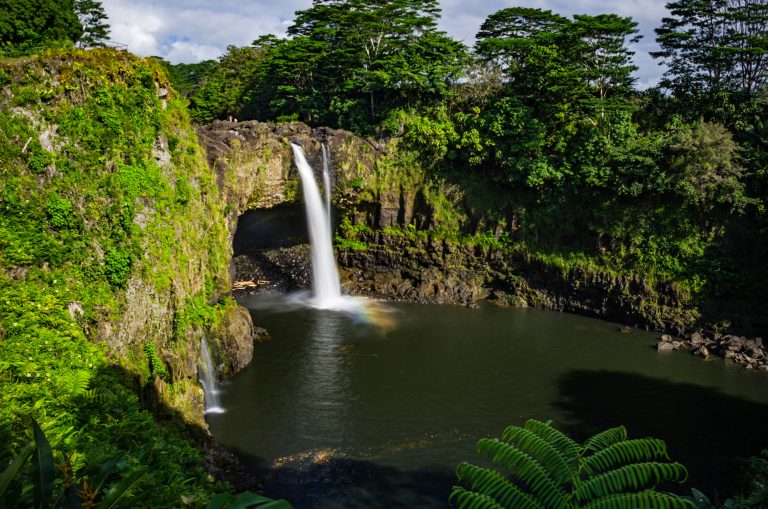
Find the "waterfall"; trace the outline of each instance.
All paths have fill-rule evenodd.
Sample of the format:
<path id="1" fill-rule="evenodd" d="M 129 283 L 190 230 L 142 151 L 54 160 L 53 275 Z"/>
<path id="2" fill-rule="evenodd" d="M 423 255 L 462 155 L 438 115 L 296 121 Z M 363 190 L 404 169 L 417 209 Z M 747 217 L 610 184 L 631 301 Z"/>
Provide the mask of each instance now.
<path id="1" fill-rule="evenodd" d="M 322 153 L 323 185 L 325 201 L 326 218 L 329 232 L 332 233 L 331 218 L 331 188 L 329 166 L 329 161 L 330 157 L 329 150 L 326 144 L 322 144 Z"/>
<path id="2" fill-rule="evenodd" d="M 211 356 L 205 337 L 202 337 L 200 348 L 201 353 L 200 360 L 201 363 L 199 371 L 200 380 L 204 391 L 205 403 L 205 413 L 222 413 L 224 410 L 220 403 L 219 393 Z"/>
<path id="3" fill-rule="evenodd" d="M 292 144 L 296 164 L 301 178 L 311 246 L 313 285 L 314 294 L 313 301 L 314 306 L 322 309 L 337 308 L 341 300 L 340 282 L 333 251 L 329 204 L 330 200 L 330 185 L 326 184 L 326 206 L 323 205 L 313 171 L 306 159 L 303 149 L 296 144 Z"/>

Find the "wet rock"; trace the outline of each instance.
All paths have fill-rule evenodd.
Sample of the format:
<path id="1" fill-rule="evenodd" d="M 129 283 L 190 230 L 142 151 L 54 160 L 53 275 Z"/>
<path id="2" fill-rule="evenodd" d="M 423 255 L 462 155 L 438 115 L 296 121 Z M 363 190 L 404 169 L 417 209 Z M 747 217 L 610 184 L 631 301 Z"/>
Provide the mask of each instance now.
<path id="1" fill-rule="evenodd" d="M 659 342 L 657 345 L 657 350 L 661 352 L 664 351 L 672 351 L 675 349 L 672 343 L 668 342 Z"/>
<path id="2" fill-rule="evenodd" d="M 666 334 L 665 334 L 660 337 L 660 341 L 663 342 L 671 343 L 673 340 L 673 339 L 670 335 Z"/>
<path id="3" fill-rule="evenodd" d="M 708 349 L 704 346 L 703 345 L 694 350 L 693 354 L 703 358 L 706 359 L 710 358 L 710 353 Z"/>
<path id="4" fill-rule="evenodd" d="M 227 309 L 218 326 L 213 332 L 215 336 L 216 343 L 221 350 L 223 355 L 219 356 L 223 364 L 223 371 L 225 375 L 231 375 L 242 369 L 250 363 L 253 355 L 254 333 L 252 320 L 248 310 L 239 306 L 233 306 Z"/>

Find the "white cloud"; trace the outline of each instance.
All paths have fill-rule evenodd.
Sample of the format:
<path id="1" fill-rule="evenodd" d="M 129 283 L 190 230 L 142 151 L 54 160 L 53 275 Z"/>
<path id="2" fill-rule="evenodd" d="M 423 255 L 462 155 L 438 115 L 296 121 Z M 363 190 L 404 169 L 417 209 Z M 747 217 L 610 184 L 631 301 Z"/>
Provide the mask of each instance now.
<path id="1" fill-rule="evenodd" d="M 112 28 L 111 36 L 114 41 L 126 44 L 131 51 L 141 55 L 157 55 L 174 62 L 193 62 L 217 57 L 223 53 L 228 45 L 245 46 L 262 34 L 282 35 L 294 19 L 296 11 L 310 7 L 312 0 L 222 0 L 218 1 L 202 0 L 102 0 Z M 439 26 L 455 38 L 471 46 L 480 25 L 488 15 L 501 9 L 520 5 L 550 9 L 562 15 L 612 13 L 633 17 L 645 38 L 633 49 L 637 52 L 635 62 L 641 69 L 637 74 L 640 86 L 657 81 L 662 71 L 647 53 L 656 49 L 653 30 L 666 14 L 665 4 L 667 0 L 528 0 L 483 0 L 471 2 L 464 0 L 440 0 L 443 13 Z"/>

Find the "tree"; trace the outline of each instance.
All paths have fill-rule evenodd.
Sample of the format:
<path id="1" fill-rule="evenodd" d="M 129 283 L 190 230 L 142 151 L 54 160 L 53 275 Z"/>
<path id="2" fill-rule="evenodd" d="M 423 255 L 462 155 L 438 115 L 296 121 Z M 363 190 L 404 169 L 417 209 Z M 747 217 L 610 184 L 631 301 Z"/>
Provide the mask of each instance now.
<path id="1" fill-rule="evenodd" d="M 768 0 L 679 0 L 666 4 L 671 16 L 663 18 L 661 26 L 656 29 L 657 41 L 661 47 L 660 51 L 651 53 L 654 58 L 658 58 L 668 69 L 660 85 L 678 94 L 708 92 L 727 90 L 742 92 L 750 96 L 768 83 Z"/>
<path id="2" fill-rule="evenodd" d="M 316 64 L 311 73 L 314 78 L 307 91 L 314 102 L 328 100 L 328 107 L 319 110 L 330 111 L 335 118 L 325 117 L 324 121 L 358 129 L 385 119 L 389 110 L 411 104 L 439 100 L 448 93 L 449 85 L 460 76 L 466 59 L 466 52 L 463 46 L 435 28 L 439 12 L 436 0 L 314 0 L 312 8 L 297 13 L 296 21 L 288 30 L 289 35 L 300 41 L 301 49 L 309 53 L 305 59 Z M 282 70 L 295 76 L 293 65 L 283 65 Z M 296 69 L 305 65 L 297 60 Z"/>
<path id="3" fill-rule="evenodd" d="M 0 0 L 0 46 L 16 46 L 23 45 L 32 46 L 54 41 L 77 41 L 81 36 L 83 31 L 74 9 L 73 0 Z"/>
<path id="4" fill-rule="evenodd" d="M 484 438 L 478 442 L 476 450 L 504 469 L 504 473 L 491 468 L 462 463 L 456 469 L 457 477 L 463 485 L 453 487 L 450 498 L 456 508 L 491 509 L 513 508 L 517 509 L 598 507 L 608 509 L 641 508 L 691 509 L 695 507 L 690 500 L 655 490 L 658 484 L 666 482 L 684 482 L 688 473 L 682 464 L 670 462 L 665 443 L 661 440 L 650 438 L 628 440 L 624 426 L 606 430 L 590 438 L 582 445 L 547 424 L 529 419 L 523 427 L 509 426 L 500 439 Z"/>
<path id="5" fill-rule="evenodd" d="M 82 48 L 97 47 L 101 47 L 105 46 L 105 42 L 109 37 L 109 24 L 105 23 L 108 18 L 104 10 L 101 2 L 96 0 L 74 0 L 74 6 L 75 12 L 82 27 L 82 34 L 77 42 L 77 46 Z"/>
<path id="6" fill-rule="evenodd" d="M 556 37 L 570 21 L 566 18 L 545 9 L 516 7 L 501 10 L 488 16 L 481 26 L 476 36 L 477 42 L 474 50 L 485 62 L 493 62 L 506 72 L 510 79 L 514 79 L 515 74 L 525 72 L 523 65 L 534 46 L 547 46 L 551 44 L 556 44 Z"/>
<path id="7" fill-rule="evenodd" d="M 600 101 L 605 101 L 611 92 L 629 92 L 635 80 L 631 74 L 638 68 L 631 63 L 631 58 L 634 53 L 628 49 L 627 44 L 639 42 L 637 23 L 630 18 L 621 17 L 614 14 L 604 14 L 595 16 L 585 15 L 574 15 L 574 22 L 568 26 L 567 31 L 573 38 L 572 52 L 576 61 L 581 68 L 586 81 L 596 91 Z"/>
<path id="8" fill-rule="evenodd" d="M 709 211 L 719 204 L 726 204 L 735 208 L 743 205 L 745 188 L 740 179 L 744 170 L 737 162 L 738 145 L 734 141 L 730 132 L 723 125 L 704 122 L 691 129 L 686 129 L 677 135 L 671 149 L 671 168 L 676 177 L 676 189 L 688 203 L 698 206 L 705 211 Z"/>

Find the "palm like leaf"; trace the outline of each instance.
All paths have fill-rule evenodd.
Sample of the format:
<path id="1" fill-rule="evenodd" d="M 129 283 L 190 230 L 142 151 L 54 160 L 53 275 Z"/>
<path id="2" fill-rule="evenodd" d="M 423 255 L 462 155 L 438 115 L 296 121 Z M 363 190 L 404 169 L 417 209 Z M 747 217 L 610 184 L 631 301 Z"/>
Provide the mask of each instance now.
<path id="1" fill-rule="evenodd" d="M 628 440 L 625 427 L 611 428 L 595 435 L 581 445 L 548 424 L 529 419 L 523 427 L 509 426 L 499 439 L 486 437 L 478 442 L 477 450 L 507 472 L 462 463 L 457 468 L 457 477 L 462 486 L 455 486 L 450 498 L 451 504 L 460 509 L 510 508 L 519 509 L 564 509 L 580 507 L 595 509 L 690 509 L 694 507 L 690 501 L 671 494 L 657 492 L 654 487 L 663 482 L 684 482 L 687 478 L 687 471 L 681 464 L 670 462 L 665 442 L 651 438 Z"/>

